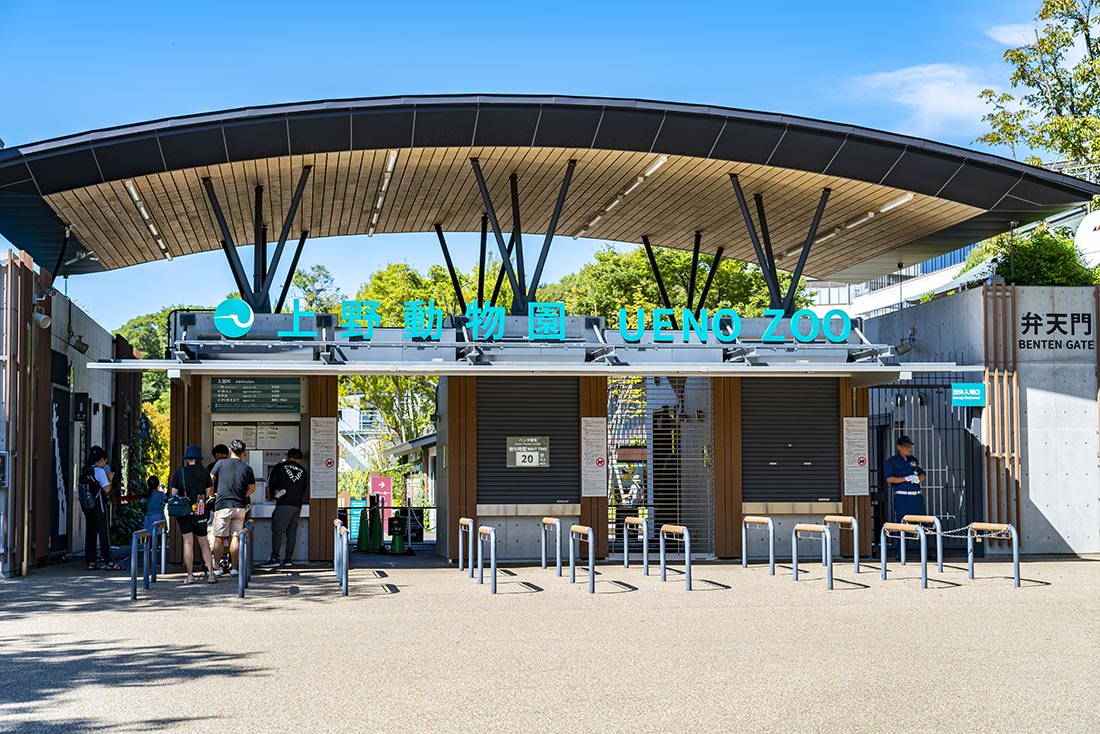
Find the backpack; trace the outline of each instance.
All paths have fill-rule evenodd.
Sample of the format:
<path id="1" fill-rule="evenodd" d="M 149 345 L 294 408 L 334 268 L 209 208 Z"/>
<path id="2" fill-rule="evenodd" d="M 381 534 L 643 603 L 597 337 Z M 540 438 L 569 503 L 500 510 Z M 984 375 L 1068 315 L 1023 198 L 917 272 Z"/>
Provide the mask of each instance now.
<path id="1" fill-rule="evenodd" d="M 82 473 L 78 485 L 78 498 L 81 510 L 90 511 L 96 508 L 98 496 L 101 493 L 102 489 L 95 477 L 94 468 L 91 466 L 87 466 Z"/>

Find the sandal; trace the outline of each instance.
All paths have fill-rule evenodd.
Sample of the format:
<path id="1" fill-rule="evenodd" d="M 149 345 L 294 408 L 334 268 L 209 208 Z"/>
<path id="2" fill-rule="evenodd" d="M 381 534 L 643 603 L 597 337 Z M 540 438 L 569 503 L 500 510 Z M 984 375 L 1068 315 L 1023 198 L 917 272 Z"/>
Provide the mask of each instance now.
<path id="1" fill-rule="evenodd" d="M 87 570 L 97 570 L 98 568 L 97 564 L 95 563 L 88 563 L 87 566 Z"/>
<path id="2" fill-rule="evenodd" d="M 110 562 L 102 566 L 102 570 L 116 571 L 120 570 L 124 570 L 123 567 L 114 562 Z"/>

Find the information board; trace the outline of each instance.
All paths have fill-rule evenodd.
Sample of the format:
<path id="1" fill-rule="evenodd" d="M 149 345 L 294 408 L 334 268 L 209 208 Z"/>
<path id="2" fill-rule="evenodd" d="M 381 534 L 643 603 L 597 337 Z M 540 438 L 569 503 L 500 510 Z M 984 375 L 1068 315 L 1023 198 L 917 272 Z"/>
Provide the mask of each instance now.
<path id="1" fill-rule="evenodd" d="M 581 417 L 582 469 L 582 497 L 606 497 L 608 492 L 607 473 L 607 419 L 603 417 Z"/>
<path id="2" fill-rule="evenodd" d="M 310 497 L 318 499 L 337 499 L 338 469 L 338 419 L 334 417 L 313 417 L 310 421 Z"/>
<path id="3" fill-rule="evenodd" d="M 301 378 L 251 377 L 213 377 L 211 381 L 211 412 L 216 413 L 263 413 L 267 412 L 296 413 L 301 412 Z"/>
<path id="4" fill-rule="evenodd" d="M 214 422 L 213 427 L 213 443 L 228 445 L 235 439 L 243 440 L 247 449 L 256 448 L 257 438 L 257 429 L 255 423 L 240 423 Z"/>
<path id="5" fill-rule="evenodd" d="M 506 466 L 510 468 L 546 468 L 550 467 L 549 448 L 549 436 L 529 436 L 527 437 L 506 437 Z"/>
<path id="6" fill-rule="evenodd" d="M 951 403 L 952 407 L 962 407 L 967 406 L 984 407 L 986 404 L 986 388 L 984 383 L 951 383 Z"/>
<path id="7" fill-rule="evenodd" d="M 864 417 L 845 417 L 843 420 L 844 462 L 843 470 L 844 496 L 869 496 L 869 460 L 868 419 Z"/>

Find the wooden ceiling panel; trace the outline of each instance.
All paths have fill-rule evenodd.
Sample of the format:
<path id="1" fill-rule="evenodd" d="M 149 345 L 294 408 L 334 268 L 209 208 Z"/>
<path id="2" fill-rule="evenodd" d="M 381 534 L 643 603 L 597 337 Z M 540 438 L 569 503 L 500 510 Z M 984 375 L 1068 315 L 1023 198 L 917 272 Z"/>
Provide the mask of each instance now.
<path id="1" fill-rule="evenodd" d="M 832 190 L 818 236 L 903 194 L 902 190 L 807 172 L 671 155 L 667 162 L 584 235 L 591 238 L 636 243 L 646 234 L 655 245 L 691 250 L 695 230 L 702 230 L 705 254 L 724 246 L 726 256 L 752 262 L 756 260 L 728 174 L 738 173 L 755 227 L 758 223 L 752 194 L 762 193 L 775 253 L 781 266 L 793 267 L 798 257 L 780 258 L 804 240 L 823 186 Z M 484 205 L 471 169 L 470 157 L 478 157 L 505 237 L 512 227 L 509 175 L 518 172 L 523 230 L 530 235 L 545 233 L 569 159 L 578 160 L 557 231 L 558 236 L 574 236 L 658 157 L 652 153 L 568 148 L 397 148 L 397 161 L 375 232 L 430 232 L 438 221 L 447 232 L 478 231 Z M 254 186 L 264 185 L 264 217 L 271 243 L 277 240 L 303 166 L 313 166 L 290 236 L 291 241 L 308 229 L 311 238 L 367 233 L 389 151 L 384 149 L 301 155 L 231 163 L 139 177 L 134 180 L 173 256 L 219 249 L 221 235 L 200 179 L 209 175 L 237 246 L 253 243 Z M 812 247 L 806 274 L 823 277 L 982 213 L 977 208 L 917 194 L 910 202 Z M 120 181 L 54 194 L 47 198 L 60 216 L 81 228 L 81 238 L 110 269 L 157 259 L 161 256 Z M 539 243 L 527 243 L 528 259 L 536 259 Z"/>

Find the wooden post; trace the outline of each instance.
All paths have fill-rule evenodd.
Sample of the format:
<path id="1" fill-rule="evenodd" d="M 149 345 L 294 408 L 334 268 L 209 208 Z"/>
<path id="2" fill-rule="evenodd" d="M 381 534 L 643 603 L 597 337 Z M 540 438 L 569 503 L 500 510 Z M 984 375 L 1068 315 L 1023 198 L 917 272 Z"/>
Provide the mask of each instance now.
<path id="1" fill-rule="evenodd" d="M 581 497 L 581 523 L 593 528 L 595 540 L 596 554 L 598 558 L 606 558 L 608 554 L 608 502 L 606 494 L 601 497 Z M 579 391 L 580 395 L 580 417 L 608 418 L 608 393 L 607 378 L 604 376 L 580 377 Z M 578 446 L 580 442 L 580 428 L 578 424 Z M 582 483 L 579 475 L 577 479 L 578 486 Z"/>
<path id="2" fill-rule="evenodd" d="M 731 558 L 740 555 L 742 527 L 742 500 L 743 492 L 741 451 L 741 379 L 736 377 L 719 377 L 712 380 L 713 427 L 714 501 L 715 538 L 715 555 L 720 558 Z"/>

